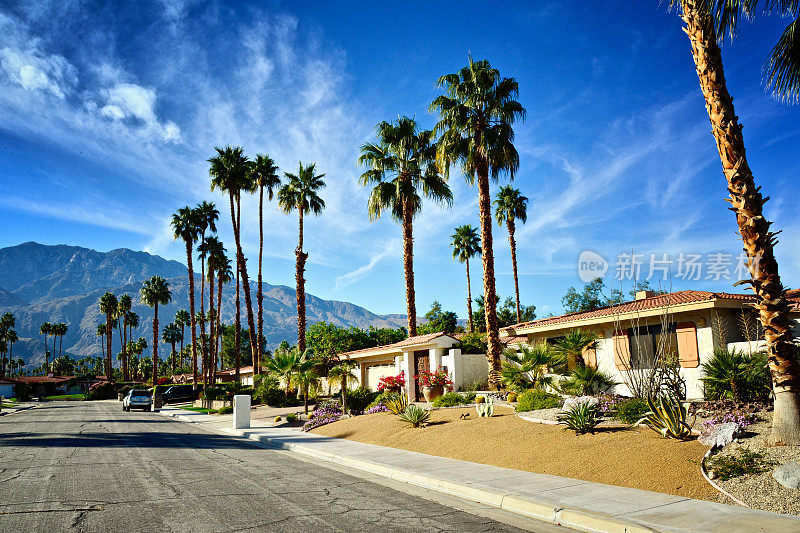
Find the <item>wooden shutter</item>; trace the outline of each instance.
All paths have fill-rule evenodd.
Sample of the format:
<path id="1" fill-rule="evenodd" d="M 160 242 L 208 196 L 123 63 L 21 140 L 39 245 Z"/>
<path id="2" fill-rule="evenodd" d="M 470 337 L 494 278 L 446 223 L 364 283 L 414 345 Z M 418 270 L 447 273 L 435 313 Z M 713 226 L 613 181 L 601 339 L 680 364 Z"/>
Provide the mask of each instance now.
<path id="1" fill-rule="evenodd" d="M 597 368 L 597 364 L 596 347 L 589 347 L 584 350 L 582 355 L 583 359 L 585 365 L 593 368 Z"/>
<path id="2" fill-rule="evenodd" d="M 627 330 L 618 330 L 614 332 L 613 340 L 614 354 L 614 360 L 616 368 L 620 370 L 629 370 L 630 366 L 630 347 L 628 334 Z"/>
<path id="3" fill-rule="evenodd" d="M 684 322 L 676 324 L 676 328 L 679 362 L 681 367 L 686 368 L 695 368 L 699 366 L 699 358 L 696 325 L 692 322 Z"/>

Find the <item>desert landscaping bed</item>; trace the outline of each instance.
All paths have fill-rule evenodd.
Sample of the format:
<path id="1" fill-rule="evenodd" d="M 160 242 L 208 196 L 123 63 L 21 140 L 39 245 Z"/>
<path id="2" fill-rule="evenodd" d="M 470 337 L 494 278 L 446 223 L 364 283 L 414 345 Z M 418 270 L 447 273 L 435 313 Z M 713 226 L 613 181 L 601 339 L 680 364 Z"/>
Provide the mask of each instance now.
<path id="1" fill-rule="evenodd" d="M 312 430 L 318 434 L 497 466 L 659 492 L 718 502 L 718 493 L 703 479 L 699 467 L 707 448 L 696 441 L 684 442 L 662 438 L 648 428 L 630 429 L 623 425 L 602 427 L 594 434 L 578 436 L 560 426 L 533 424 L 520 419 L 510 408 L 498 406 L 492 418 L 476 418 L 475 408 L 439 409 L 431 411 L 430 424 L 422 429 L 408 428 L 390 412 L 348 418 Z M 469 413 L 468 418 L 461 420 L 460 415 Z"/>

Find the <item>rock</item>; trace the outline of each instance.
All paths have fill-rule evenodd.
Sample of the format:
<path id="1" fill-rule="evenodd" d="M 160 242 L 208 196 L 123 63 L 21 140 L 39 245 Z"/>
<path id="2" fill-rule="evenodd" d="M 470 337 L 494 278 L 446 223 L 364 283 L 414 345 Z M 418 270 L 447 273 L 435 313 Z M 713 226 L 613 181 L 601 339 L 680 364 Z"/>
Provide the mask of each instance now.
<path id="1" fill-rule="evenodd" d="M 566 399 L 561 409 L 562 412 L 566 412 L 570 410 L 573 406 L 584 404 L 584 403 L 589 404 L 590 407 L 596 407 L 599 405 L 599 401 L 596 397 L 592 396 L 582 396 L 580 397 L 570 397 Z"/>
<path id="2" fill-rule="evenodd" d="M 800 464 L 796 461 L 792 461 L 779 466 L 773 471 L 772 476 L 780 484 L 785 487 L 796 490 L 800 490 Z"/>
<path id="3" fill-rule="evenodd" d="M 726 422 L 728 423 L 717 424 L 703 431 L 697 440 L 702 444 L 712 447 L 723 447 L 732 442 L 737 434 L 741 431 L 738 424 L 734 422 Z"/>

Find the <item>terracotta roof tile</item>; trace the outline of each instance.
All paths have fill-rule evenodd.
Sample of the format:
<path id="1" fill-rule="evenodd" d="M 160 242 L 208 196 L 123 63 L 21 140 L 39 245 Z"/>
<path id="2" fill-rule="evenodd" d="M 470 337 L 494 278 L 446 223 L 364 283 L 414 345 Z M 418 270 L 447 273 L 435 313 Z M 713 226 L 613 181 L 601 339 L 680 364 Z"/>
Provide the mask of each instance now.
<path id="1" fill-rule="evenodd" d="M 362 349 L 339 354 L 341 356 L 349 356 L 361 354 L 374 351 L 380 351 L 386 349 L 399 348 L 421 344 L 425 344 L 437 338 L 444 336 L 448 336 L 455 339 L 455 336 L 441 332 L 432 333 L 423 335 L 419 335 L 405 339 L 396 343 Z"/>
<path id="2" fill-rule="evenodd" d="M 504 329 L 514 329 L 543 326 L 570 322 L 587 319 L 595 318 L 678 305 L 720 299 L 738 300 L 745 302 L 754 300 L 754 295 L 690 290 L 684 290 L 643 299 L 631 301 L 587 311 L 571 313 L 553 317 L 549 317 L 514 325 Z"/>

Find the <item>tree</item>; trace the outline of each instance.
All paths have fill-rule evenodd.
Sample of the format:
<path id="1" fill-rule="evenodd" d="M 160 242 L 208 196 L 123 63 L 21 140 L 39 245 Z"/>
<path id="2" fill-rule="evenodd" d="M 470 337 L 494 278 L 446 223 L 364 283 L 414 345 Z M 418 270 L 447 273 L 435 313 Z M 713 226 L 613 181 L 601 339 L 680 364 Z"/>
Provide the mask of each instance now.
<path id="1" fill-rule="evenodd" d="M 295 251 L 296 257 L 296 294 L 298 318 L 298 348 L 301 353 L 305 351 L 306 345 L 305 281 L 304 277 L 305 263 L 309 255 L 303 251 L 303 225 L 304 215 L 308 214 L 319 215 L 325 207 L 325 203 L 316 191 L 326 186 L 323 180 L 324 174 L 315 175 L 315 163 L 304 166 L 301 161 L 297 174 L 285 173 L 288 182 L 282 186 L 278 192 L 278 203 L 282 210 L 287 214 L 296 209 L 299 217 L 299 239 L 298 246 Z"/>
<path id="2" fill-rule="evenodd" d="M 286 384 L 286 393 L 287 398 L 291 392 L 291 386 L 293 381 L 293 377 L 298 368 L 301 363 L 302 359 L 306 352 L 301 352 L 296 348 L 288 350 L 276 350 L 272 358 L 265 360 L 265 369 L 281 378 Z"/>
<path id="3" fill-rule="evenodd" d="M 667 294 L 666 290 L 657 289 L 653 289 L 650 285 L 648 280 L 636 280 L 633 285 L 631 290 L 628 293 L 633 300 L 636 296 L 636 293 L 642 291 L 651 291 L 657 295 Z"/>
<path id="4" fill-rule="evenodd" d="M 121 318 L 121 328 L 120 335 L 123 377 L 123 381 L 129 381 L 129 373 L 126 350 L 127 342 L 127 328 L 132 306 L 132 299 L 130 295 L 125 294 L 120 297 L 117 304 L 116 315 L 119 322 Z"/>
<path id="5" fill-rule="evenodd" d="M 180 329 L 180 341 L 181 367 L 185 366 L 183 363 L 184 351 L 184 326 L 191 324 L 191 318 L 188 312 L 184 309 L 179 309 L 176 313 L 175 317 L 174 322 Z"/>
<path id="6" fill-rule="evenodd" d="M 502 306 L 496 309 L 498 328 L 506 327 L 517 323 L 516 306 L 515 301 L 508 296 L 504 301 Z M 481 320 L 485 315 L 485 301 L 482 295 L 475 299 L 477 308 L 473 315 L 477 330 L 481 333 L 485 333 L 484 324 L 486 323 Z M 520 307 L 522 322 L 533 321 L 536 317 L 536 309 L 535 305 L 527 306 L 521 304 Z"/>
<path id="7" fill-rule="evenodd" d="M 597 341 L 597 335 L 596 333 L 579 329 L 575 329 L 566 333 L 556 344 L 554 348 L 554 352 L 563 358 L 569 371 L 578 366 L 584 366 L 583 354 L 586 349 L 595 346 Z"/>
<path id="8" fill-rule="evenodd" d="M 278 175 L 278 167 L 268 155 L 257 154 L 250 168 L 250 181 L 258 187 L 259 195 L 259 245 L 257 298 L 258 302 L 258 338 L 263 337 L 263 300 L 262 277 L 263 235 L 263 204 L 264 190 L 266 187 L 268 194 L 268 200 L 272 201 L 275 192 L 280 184 L 280 179 Z M 260 350 L 256 357 L 259 362 L 262 358 L 263 354 Z"/>
<path id="9" fill-rule="evenodd" d="M 689 38 L 701 90 L 704 97 L 730 197 L 726 200 L 731 204 L 748 259 L 749 283 L 754 291 L 761 324 L 764 328 L 768 359 L 774 389 L 774 410 L 771 441 L 794 446 L 800 442 L 800 349 L 795 341 L 792 329 L 794 325 L 774 254 L 777 233 L 770 230 L 771 222 L 764 217 L 763 204 L 770 198 L 762 196 L 746 159 L 742 128 L 738 121 L 732 99 L 727 87 L 718 39 L 728 29 L 735 32 L 740 10 L 748 11 L 756 5 L 756 1 L 680 0 L 679 14 L 685 24 L 684 30 Z M 800 88 L 800 58 L 797 27 L 799 20 L 793 20 L 773 50 L 767 70 L 769 86 L 785 97 L 796 97 Z M 797 14 L 797 1 L 779 0 L 766 3 L 780 12 Z"/>
<path id="10" fill-rule="evenodd" d="M 171 352 L 172 372 L 173 376 L 176 372 L 176 353 L 175 346 L 181 337 L 180 328 L 173 322 L 164 327 L 162 331 L 162 341 L 171 345 Z"/>
<path id="11" fill-rule="evenodd" d="M 232 225 L 237 252 L 237 271 L 241 277 L 244 290 L 251 349 L 257 351 L 253 314 L 248 275 L 240 237 L 241 224 L 240 207 L 240 195 L 242 190 L 247 192 L 254 190 L 254 184 L 251 180 L 249 172 L 251 166 L 241 147 L 232 148 L 228 147 L 223 149 L 215 148 L 218 155 L 207 160 L 211 164 L 209 172 L 211 177 L 211 190 L 218 188 L 229 195 Z M 253 360 L 257 359 L 257 352 L 252 351 Z M 237 381 L 239 376 L 237 371 Z"/>
<path id="12" fill-rule="evenodd" d="M 171 293 L 168 282 L 159 276 L 154 276 L 144 282 L 140 292 L 142 302 L 149 306 L 154 308 L 153 331 L 153 375 L 152 373 L 153 384 L 155 384 L 158 374 L 158 304 L 165 305 L 171 301 Z"/>
<path id="13" fill-rule="evenodd" d="M 304 410 L 306 415 L 308 415 L 308 401 L 309 391 L 312 387 L 315 391 L 319 386 L 320 380 L 315 370 L 315 362 L 313 354 L 307 349 L 301 356 L 298 362 L 292 379 L 296 387 L 302 390 L 304 401 Z"/>
<path id="14" fill-rule="evenodd" d="M 105 341 L 106 327 L 106 323 L 101 323 L 96 326 L 96 336 L 101 337 L 101 344 L 102 360 L 105 361 L 105 356 L 106 346 Z"/>
<path id="15" fill-rule="evenodd" d="M 441 76 L 437 82 L 448 94 L 437 97 L 429 108 L 439 114 L 440 119 L 435 128 L 436 133 L 441 133 L 437 153 L 440 168 L 448 173 L 450 165 L 458 162 L 467 181 L 473 185 L 477 177 L 481 228 L 484 292 L 484 298 L 490 304 L 485 306 L 490 386 L 500 388 L 501 348 L 495 305 L 497 301 L 494 267 L 491 203 L 489 187 L 490 179 L 496 180 L 505 172 L 512 180 L 519 166 L 519 156 L 513 144 L 514 136 L 512 125 L 517 119 L 524 119 L 525 110 L 514 98 L 518 96 L 518 83 L 512 78 L 501 78 L 499 71 L 491 67 L 488 61 L 473 62 L 470 57 L 469 64 L 458 72 Z"/>
<path id="16" fill-rule="evenodd" d="M 190 329 L 192 352 L 193 386 L 197 388 L 198 378 L 197 355 L 196 346 L 195 305 L 194 278 L 193 265 L 192 260 L 194 243 L 198 237 L 198 227 L 194 210 L 188 206 L 185 206 L 172 215 L 171 223 L 174 239 L 182 239 L 185 245 L 187 257 L 187 265 L 189 280 L 189 305 Z"/>
<path id="17" fill-rule="evenodd" d="M 582 312 L 597 309 L 609 305 L 621 304 L 623 300 L 622 292 L 617 289 L 612 289 L 609 296 L 604 295 L 605 284 L 602 278 L 599 277 L 586 284 L 580 293 L 574 287 L 570 287 L 562 299 L 562 303 L 565 313 L 569 313 Z"/>
<path id="18" fill-rule="evenodd" d="M 467 284 L 467 293 L 469 332 L 475 332 L 472 309 L 472 301 L 470 276 L 469 259 L 481 253 L 480 238 L 477 233 L 477 230 L 470 225 L 463 225 L 455 228 L 455 232 L 452 236 L 453 258 L 458 260 L 466 265 Z"/>
<path id="19" fill-rule="evenodd" d="M 564 362 L 562 357 L 554 352 L 545 342 L 538 342 L 531 347 L 521 346 L 518 350 L 509 348 L 504 351 L 505 360 L 502 366 L 501 378 L 506 385 L 522 389 L 532 388 L 543 389 L 556 384 L 553 374 L 563 373 Z"/>
<path id="20" fill-rule="evenodd" d="M 441 304 L 437 301 L 433 301 L 431 308 L 425 315 L 427 322 L 419 328 L 419 334 L 426 334 L 438 332 L 449 333 L 454 333 L 458 326 L 456 313 L 449 311 L 443 311 Z"/>
<path id="21" fill-rule="evenodd" d="M 200 300 L 201 314 L 205 314 L 204 301 L 205 303 L 205 266 L 208 250 L 204 246 L 206 239 L 206 231 L 210 230 L 216 234 L 216 222 L 219 217 L 219 212 L 213 203 L 204 201 L 195 207 L 194 212 L 200 239 L 199 238 L 200 245 L 198 249 L 201 262 L 201 296 Z M 203 360 L 203 368 L 205 369 L 208 362 L 208 348 L 206 344 L 205 322 L 201 322 L 201 348 Z"/>
<path id="22" fill-rule="evenodd" d="M 210 323 L 209 336 L 209 345 L 207 348 L 204 340 L 201 340 L 203 347 L 204 386 L 208 387 L 213 379 L 212 361 L 213 357 L 214 333 L 214 282 L 215 272 L 218 267 L 218 263 L 225 250 L 221 242 L 218 238 L 213 237 L 203 238 L 202 242 L 198 249 L 203 260 L 208 259 L 209 268 L 208 270 L 209 292 L 209 309 L 208 322 Z M 204 339 L 205 333 L 205 321 L 201 321 L 201 339 Z M 201 315 L 204 315 L 204 304 L 201 302 Z M 201 301 L 204 297 L 203 292 L 201 289 Z"/>
<path id="23" fill-rule="evenodd" d="M 508 185 L 500 188 L 495 200 L 495 216 L 498 223 L 501 227 L 505 223 L 508 230 L 514 280 L 517 317 L 517 323 L 522 322 L 519 294 L 519 289 L 517 265 L 515 233 L 515 222 L 518 218 L 524 224 L 527 219 L 527 204 L 528 198 L 520 194 L 520 191 Z"/>
<path id="24" fill-rule="evenodd" d="M 112 320 L 115 320 L 115 316 L 118 304 L 116 296 L 112 293 L 106 292 L 100 299 L 99 303 L 101 312 L 106 315 L 106 327 L 105 331 L 106 341 L 106 358 L 105 373 L 108 381 L 113 381 L 113 368 L 111 359 L 113 330 Z"/>
<path id="25" fill-rule="evenodd" d="M 215 261 L 217 268 L 217 281 L 218 285 L 217 298 L 216 331 L 222 332 L 221 325 L 221 303 L 223 285 L 232 281 L 233 273 L 231 266 L 231 261 L 224 254 Z M 218 333 L 215 340 L 218 344 L 218 349 L 215 349 L 215 357 L 213 363 L 215 369 L 217 366 L 217 355 L 222 346 L 222 335 Z"/>
<path id="26" fill-rule="evenodd" d="M 49 322 L 45 322 L 41 324 L 39 332 L 41 334 L 44 336 L 45 354 L 45 368 L 49 368 L 49 353 L 47 342 L 48 344 L 48 337 L 52 331 L 52 326 Z"/>
<path id="27" fill-rule="evenodd" d="M 403 116 L 391 123 L 384 121 L 377 125 L 378 142 L 363 144 L 358 164 L 370 167 L 360 178 L 361 185 L 374 186 L 368 199 L 368 210 L 371 220 L 379 218 L 383 211 L 390 210 L 392 217 L 402 225 L 404 248 L 404 265 L 409 335 L 414 337 L 417 333 L 413 262 L 413 219 L 422 209 L 422 196 L 452 206 L 452 194 L 446 182 L 439 173 L 436 166 L 436 148 L 433 131 L 420 131 L 418 123 L 412 118 Z"/>
<path id="28" fill-rule="evenodd" d="M 340 382 L 342 403 L 342 412 L 347 414 L 347 391 L 350 383 L 358 378 L 356 376 L 352 371 L 355 367 L 357 363 L 351 360 L 342 360 L 335 366 L 329 370 L 328 377 L 329 382 L 338 380 Z"/>

